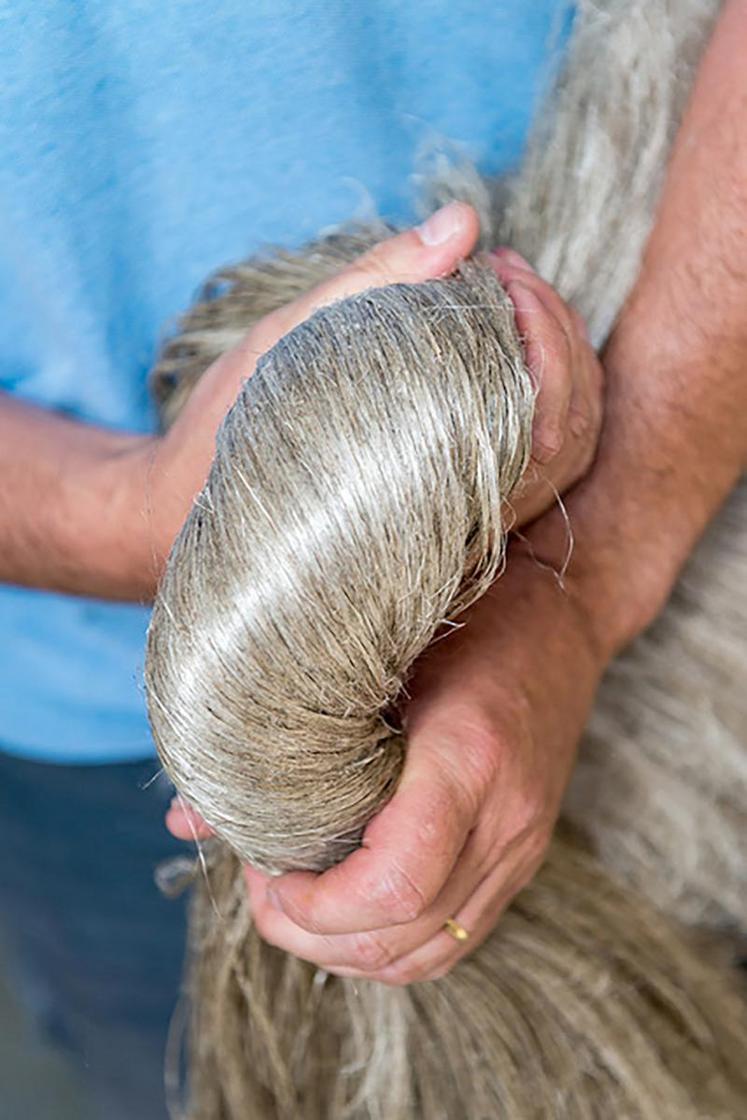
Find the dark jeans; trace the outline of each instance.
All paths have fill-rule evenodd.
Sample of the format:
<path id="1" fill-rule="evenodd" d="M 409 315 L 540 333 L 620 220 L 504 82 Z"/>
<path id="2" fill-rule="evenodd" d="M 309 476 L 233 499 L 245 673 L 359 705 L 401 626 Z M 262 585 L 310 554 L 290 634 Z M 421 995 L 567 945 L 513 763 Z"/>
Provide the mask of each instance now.
<path id="1" fill-rule="evenodd" d="M 157 762 L 92 766 L 57 766 L 19 760 L 0 752 L 0 933 L 11 957 L 11 983 L 45 1035 L 80 1065 L 93 1102 L 92 1114 L 104 1120 L 164 1120 L 163 1060 L 166 1032 L 180 984 L 185 924 L 183 902 L 162 899 L 153 882 L 153 867 L 161 860 L 185 852 L 186 846 L 170 838 L 163 825 L 163 814 L 171 792 L 162 778 L 146 786 L 157 770 Z"/>

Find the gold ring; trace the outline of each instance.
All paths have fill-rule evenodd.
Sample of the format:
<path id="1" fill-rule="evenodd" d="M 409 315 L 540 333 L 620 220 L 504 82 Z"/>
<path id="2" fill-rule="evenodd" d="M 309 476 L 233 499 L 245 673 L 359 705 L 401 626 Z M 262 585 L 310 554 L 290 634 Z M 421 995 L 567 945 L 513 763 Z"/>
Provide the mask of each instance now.
<path id="1" fill-rule="evenodd" d="M 448 918 L 444 924 L 443 929 L 458 942 L 463 942 L 469 939 L 470 935 L 468 931 L 453 918 Z"/>

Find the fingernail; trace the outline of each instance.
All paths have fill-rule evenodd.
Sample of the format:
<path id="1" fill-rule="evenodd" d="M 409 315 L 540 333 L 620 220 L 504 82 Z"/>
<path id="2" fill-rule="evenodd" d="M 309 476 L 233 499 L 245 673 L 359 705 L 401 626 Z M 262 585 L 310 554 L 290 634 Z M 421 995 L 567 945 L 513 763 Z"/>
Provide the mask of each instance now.
<path id="1" fill-rule="evenodd" d="M 428 246 L 434 246 L 444 244 L 462 229 L 461 207 L 458 202 L 452 202 L 432 214 L 427 220 L 416 228 L 421 241 Z"/>
<path id="2" fill-rule="evenodd" d="M 272 887 L 268 887 L 266 891 L 266 899 L 269 903 L 272 906 L 276 909 L 282 911 L 283 909 L 282 903 L 279 894 Z"/>
<path id="3" fill-rule="evenodd" d="M 508 247 L 500 247 L 493 251 L 493 255 L 498 258 L 501 262 L 509 264 L 519 268 L 533 272 L 535 271 L 526 259 L 514 250 Z"/>
<path id="4" fill-rule="evenodd" d="M 172 799 L 170 803 L 169 811 L 181 809 L 182 803 L 179 795 L 177 793 Z"/>

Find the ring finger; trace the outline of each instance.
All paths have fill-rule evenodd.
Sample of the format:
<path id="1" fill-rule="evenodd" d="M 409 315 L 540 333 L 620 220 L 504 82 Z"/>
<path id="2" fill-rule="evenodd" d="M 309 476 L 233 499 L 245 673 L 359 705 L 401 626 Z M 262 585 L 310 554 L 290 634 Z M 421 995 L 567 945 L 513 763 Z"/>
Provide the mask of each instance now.
<path id="1" fill-rule="evenodd" d="M 447 883 L 432 905 L 415 921 L 390 927 L 350 934 L 319 935 L 304 930 L 267 901 L 266 893 L 269 882 L 266 877 L 250 868 L 245 869 L 255 924 L 261 936 L 272 944 L 331 971 L 348 970 L 362 976 L 377 972 L 422 947 L 443 928 L 446 921 L 465 906 L 485 877 L 485 859 L 480 857 L 480 846 L 474 833 L 468 841 Z M 510 855 L 513 845 L 505 853 Z"/>
<path id="2" fill-rule="evenodd" d="M 503 863 L 483 881 L 462 909 L 458 911 L 455 921 L 469 936 L 464 940 L 455 938 L 450 931 L 442 927 L 421 947 L 368 977 L 391 985 L 402 985 L 436 979 L 444 975 L 460 960 L 475 950 L 491 933 L 504 910 L 509 906 L 513 899 L 531 880 L 541 861 L 527 865 L 520 859 L 508 883 L 505 878 L 505 867 Z"/>

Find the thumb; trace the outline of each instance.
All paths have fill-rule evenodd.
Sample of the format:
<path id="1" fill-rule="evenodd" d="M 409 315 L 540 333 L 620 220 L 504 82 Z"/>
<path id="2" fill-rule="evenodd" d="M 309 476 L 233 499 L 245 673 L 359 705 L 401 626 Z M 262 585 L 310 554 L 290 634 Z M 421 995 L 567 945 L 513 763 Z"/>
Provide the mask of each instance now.
<path id="1" fill-rule="evenodd" d="M 166 814 L 165 823 L 167 828 L 175 838 L 188 841 L 196 841 L 208 838 L 213 835 L 213 831 L 200 815 L 178 792 L 173 799 Z"/>
<path id="2" fill-rule="evenodd" d="M 455 201 L 438 210 L 421 225 L 380 242 L 335 276 L 319 285 L 286 308 L 294 325 L 304 320 L 315 310 L 329 303 L 372 288 L 399 283 L 416 283 L 447 275 L 473 250 L 479 234 L 479 219 L 473 207 L 465 203 Z"/>
<path id="3" fill-rule="evenodd" d="M 414 283 L 448 274 L 472 251 L 479 233 L 479 220 L 474 208 L 463 202 L 453 202 L 438 210 L 421 225 L 380 242 L 351 265 L 338 279 L 345 279 L 346 295 L 367 287 L 395 283 Z"/>

